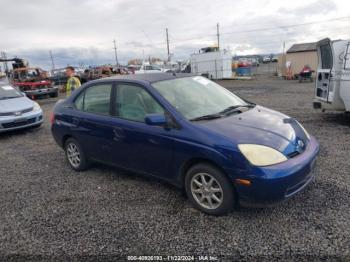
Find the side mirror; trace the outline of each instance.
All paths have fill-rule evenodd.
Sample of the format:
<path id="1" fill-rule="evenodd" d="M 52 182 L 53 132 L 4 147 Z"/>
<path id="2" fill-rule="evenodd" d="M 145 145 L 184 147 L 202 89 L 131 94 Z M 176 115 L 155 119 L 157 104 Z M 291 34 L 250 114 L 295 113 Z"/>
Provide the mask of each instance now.
<path id="1" fill-rule="evenodd" d="M 163 126 L 167 124 L 167 122 L 166 118 L 164 114 L 147 114 L 145 117 L 145 123 L 152 126 Z"/>

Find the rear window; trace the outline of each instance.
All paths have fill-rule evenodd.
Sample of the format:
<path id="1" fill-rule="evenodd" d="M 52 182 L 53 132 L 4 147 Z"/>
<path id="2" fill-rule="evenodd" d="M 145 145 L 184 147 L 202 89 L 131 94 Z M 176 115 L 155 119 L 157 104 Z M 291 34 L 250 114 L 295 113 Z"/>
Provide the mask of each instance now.
<path id="1" fill-rule="evenodd" d="M 322 69 L 331 69 L 332 67 L 332 53 L 331 48 L 329 44 L 325 44 L 327 45 L 322 45 L 320 46 L 321 60 Z"/>
<path id="2" fill-rule="evenodd" d="M 100 85 L 91 86 L 75 100 L 75 107 L 79 110 L 81 110 L 92 113 L 106 115 L 110 115 L 110 97 L 112 88 L 112 84 L 98 84 Z"/>

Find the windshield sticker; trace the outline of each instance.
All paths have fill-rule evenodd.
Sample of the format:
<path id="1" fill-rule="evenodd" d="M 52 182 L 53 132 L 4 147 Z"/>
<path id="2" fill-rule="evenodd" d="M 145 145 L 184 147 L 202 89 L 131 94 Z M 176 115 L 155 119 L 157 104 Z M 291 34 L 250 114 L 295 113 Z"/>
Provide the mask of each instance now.
<path id="1" fill-rule="evenodd" d="M 14 90 L 14 88 L 10 86 L 2 86 L 1 88 L 4 90 Z"/>
<path id="2" fill-rule="evenodd" d="M 192 79 L 204 85 L 206 85 L 210 84 L 210 80 L 206 79 L 207 78 L 196 76 L 198 77 L 195 77 Z"/>

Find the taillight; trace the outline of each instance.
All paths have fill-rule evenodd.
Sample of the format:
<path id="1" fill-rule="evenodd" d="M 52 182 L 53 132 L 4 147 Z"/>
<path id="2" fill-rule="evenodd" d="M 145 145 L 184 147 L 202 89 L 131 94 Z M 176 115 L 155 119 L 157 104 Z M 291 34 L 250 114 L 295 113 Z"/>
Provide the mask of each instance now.
<path id="1" fill-rule="evenodd" d="M 55 116 L 53 112 L 51 112 L 50 117 L 50 121 L 51 125 L 53 125 L 55 121 Z"/>

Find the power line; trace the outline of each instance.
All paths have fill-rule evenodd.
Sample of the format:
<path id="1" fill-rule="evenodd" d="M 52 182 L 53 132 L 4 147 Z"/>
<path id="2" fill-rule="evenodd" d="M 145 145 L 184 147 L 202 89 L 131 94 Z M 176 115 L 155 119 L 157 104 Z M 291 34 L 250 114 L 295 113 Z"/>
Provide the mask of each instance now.
<path id="1" fill-rule="evenodd" d="M 220 35 L 238 34 L 243 33 L 250 33 L 254 32 L 265 31 L 283 29 L 296 27 L 308 25 L 317 24 L 328 22 L 343 20 L 350 19 L 350 16 L 346 17 L 334 18 L 332 19 L 315 21 L 311 22 L 296 24 L 291 24 L 282 26 L 270 27 L 260 28 L 249 30 L 242 30 L 227 32 L 221 33 Z M 177 43 L 181 42 L 197 40 L 214 36 L 218 36 L 213 34 L 208 34 L 210 35 L 194 37 L 181 39 L 176 39 L 171 42 L 173 43 Z"/>
<path id="2" fill-rule="evenodd" d="M 350 16 L 348 17 L 334 18 L 332 19 L 315 21 L 311 22 L 297 24 L 293 24 L 281 26 L 273 27 L 261 28 L 250 30 L 233 31 L 224 33 L 221 33 L 225 35 L 228 34 L 247 33 L 261 31 L 272 30 L 289 28 L 302 26 L 316 24 L 328 22 L 333 21 L 343 20 L 346 19 L 350 19 Z"/>
<path id="3" fill-rule="evenodd" d="M 268 39 L 270 39 L 273 37 L 279 37 L 277 36 L 283 37 L 284 40 L 286 36 L 289 36 L 282 32 L 280 33 L 276 33 L 260 34 L 258 33 L 253 35 L 255 36 L 259 36 L 259 40 L 261 40 L 262 38 L 266 38 L 270 41 L 268 42 L 274 42 Z M 249 37 L 250 36 L 245 36 L 238 39 L 241 41 L 249 41 L 254 40 Z M 332 30 L 338 30 L 345 29 L 349 29 L 349 26 L 345 27 L 333 27 Z M 315 33 L 315 39 L 319 34 L 322 38 L 324 33 L 320 31 L 316 32 Z M 233 36 L 227 35 L 226 35 L 221 38 L 223 38 L 227 41 L 229 41 L 229 39 Z M 294 40 L 295 42 L 294 37 L 293 37 L 289 39 Z"/>

